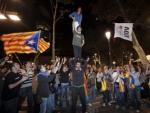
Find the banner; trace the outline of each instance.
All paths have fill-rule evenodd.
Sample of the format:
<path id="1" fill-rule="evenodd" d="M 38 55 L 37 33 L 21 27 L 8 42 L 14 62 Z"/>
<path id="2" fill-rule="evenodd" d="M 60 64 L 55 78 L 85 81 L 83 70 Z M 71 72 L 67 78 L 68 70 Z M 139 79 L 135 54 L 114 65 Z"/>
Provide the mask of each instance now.
<path id="1" fill-rule="evenodd" d="M 121 38 L 125 40 L 132 41 L 132 37 L 133 27 L 133 23 L 115 23 L 115 32 L 114 37 L 117 38 L 117 37 Z"/>
<path id="2" fill-rule="evenodd" d="M 0 38 L 4 43 L 4 49 L 6 53 L 6 54 L 19 53 L 34 53 L 38 51 L 38 44 L 40 36 L 40 31 L 37 31 L 33 32 L 25 32 L 17 33 L 5 34 L 0 37 Z"/>

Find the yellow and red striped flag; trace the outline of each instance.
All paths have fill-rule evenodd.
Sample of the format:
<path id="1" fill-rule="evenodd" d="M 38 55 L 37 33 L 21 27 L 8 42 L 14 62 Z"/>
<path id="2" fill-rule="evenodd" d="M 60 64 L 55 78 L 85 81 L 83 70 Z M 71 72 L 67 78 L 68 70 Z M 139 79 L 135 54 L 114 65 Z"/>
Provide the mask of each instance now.
<path id="1" fill-rule="evenodd" d="M 50 46 L 50 43 L 46 42 L 42 37 L 39 41 L 38 48 L 40 53 L 42 53 L 46 51 Z"/>
<path id="2" fill-rule="evenodd" d="M 5 34 L 0 37 L 0 38 L 4 43 L 4 49 L 6 53 L 6 54 L 19 53 L 36 53 L 38 50 L 38 44 L 40 36 L 40 32 L 39 31 L 35 31 L 33 32 L 25 32 L 17 33 Z"/>

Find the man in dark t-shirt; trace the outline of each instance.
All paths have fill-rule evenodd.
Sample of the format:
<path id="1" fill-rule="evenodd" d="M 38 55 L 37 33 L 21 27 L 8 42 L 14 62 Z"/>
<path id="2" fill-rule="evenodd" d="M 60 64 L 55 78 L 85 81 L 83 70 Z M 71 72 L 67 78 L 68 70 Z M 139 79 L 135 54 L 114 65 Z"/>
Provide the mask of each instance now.
<path id="1" fill-rule="evenodd" d="M 84 79 L 85 81 L 85 72 L 89 58 L 87 60 L 83 60 L 84 62 L 83 66 L 81 62 L 82 61 L 70 60 L 71 75 L 72 85 L 72 107 L 71 111 L 72 109 L 71 113 L 76 113 L 76 106 L 78 98 L 78 96 L 79 96 L 82 106 L 82 113 L 86 113 L 86 98 L 84 86 L 85 86 Z"/>
<path id="2" fill-rule="evenodd" d="M 7 70 L 7 69 L 4 65 L 2 68 L 1 66 L 0 73 L 0 113 L 2 113 L 2 93 L 5 80 L 5 76 L 8 74 L 9 70 Z"/>
<path id="3" fill-rule="evenodd" d="M 4 102 L 5 101 L 7 101 L 14 98 L 18 97 L 19 92 L 20 88 L 20 84 L 14 88 L 12 89 L 9 88 L 9 85 L 14 83 L 22 79 L 22 76 L 17 73 L 11 72 L 6 76 L 6 78 L 4 86 L 3 94 L 2 94 Z"/>
<path id="4" fill-rule="evenodd" d="M 21 83 L 22 83 L 29 78 L 24 75 L 26 74 L 25 71 L 21 70 L 19 65 L 18 63 L 14 63 L 11 69 L 11 72 L 9 73 L 8 74 L 5 78 L 4 86 L 3 88 L 2 97 L 4 104 L 4 113 L 18 113 L 18 99 L 20 87 Z M 19 75 L 19 71 L 21 71 L 20 73 Z"/>
<path id="5" fill-rule="evenodd" d="M 60 72 L 60 76 L 61 88 L 61 102 L 64 108 L 66 105 L 69 105 L 69 89 L 70 77 L 70 73 L 69 69 L 67 65 L 63 65 L 63 66 Z"/>

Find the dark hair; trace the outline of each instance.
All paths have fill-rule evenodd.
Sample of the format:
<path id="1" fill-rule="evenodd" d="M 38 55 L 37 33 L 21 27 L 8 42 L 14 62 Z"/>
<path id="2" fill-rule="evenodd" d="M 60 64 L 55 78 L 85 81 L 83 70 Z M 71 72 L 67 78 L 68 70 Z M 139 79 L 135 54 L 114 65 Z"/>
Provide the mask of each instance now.
<path id="1" fill-rule="evenodd" d="M 79 63 L 81 64 L 81 62 L 82 61 L 78 60 L 77 59 L 76 64 Z"/>
<path id="2" fill-rule="evenodd" d="M 135 70 L 135 72 L 138 72 L 139 70 L 137 65 L 133 65 L 133 67 Z"/>

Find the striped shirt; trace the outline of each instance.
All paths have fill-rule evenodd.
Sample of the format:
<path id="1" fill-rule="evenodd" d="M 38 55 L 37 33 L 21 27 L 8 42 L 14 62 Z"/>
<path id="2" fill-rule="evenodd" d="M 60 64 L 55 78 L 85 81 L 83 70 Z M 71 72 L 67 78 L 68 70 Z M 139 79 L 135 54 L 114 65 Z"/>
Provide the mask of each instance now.
<path id="1" fill-rule="evenodd" d="M 21 88 L 32 87 L 32 80 L 34 75 L 34 71 L 33 70 L 29 70 L 27 71 L 27 75 L 29 78 L 25 81 L 23 82 Z"/>

